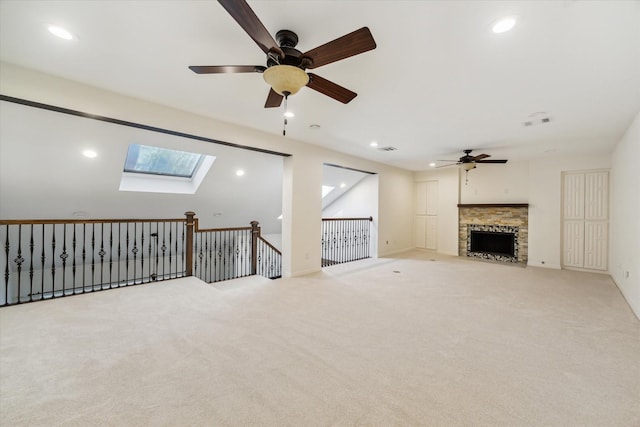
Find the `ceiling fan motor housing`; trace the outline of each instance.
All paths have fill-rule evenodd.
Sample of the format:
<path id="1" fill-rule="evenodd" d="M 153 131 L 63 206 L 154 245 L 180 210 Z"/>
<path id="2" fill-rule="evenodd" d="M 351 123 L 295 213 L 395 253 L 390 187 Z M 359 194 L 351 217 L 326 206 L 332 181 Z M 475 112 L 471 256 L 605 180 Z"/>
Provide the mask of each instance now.
<path id="1" fill-rule="evenodd" d="M 276 39 L 281 49 L 285 53 L 285 58 L 279 58 L 272 55 L 267 55 L 267 67 L 271 67 L 277 65 L 291 65 L 305 70 L 311 63 L 311 59 L 302 56 L 302 52 L 294 48 L 298 42 L 298 36 L 293 32 L 289 30 L 279 30 L 276 35 Z"/>

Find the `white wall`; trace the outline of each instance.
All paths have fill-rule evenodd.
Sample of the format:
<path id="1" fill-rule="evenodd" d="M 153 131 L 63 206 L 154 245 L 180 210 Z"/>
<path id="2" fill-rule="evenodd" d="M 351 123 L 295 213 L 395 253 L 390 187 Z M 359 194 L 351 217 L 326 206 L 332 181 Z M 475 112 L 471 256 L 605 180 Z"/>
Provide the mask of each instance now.
<path id="1" fill-rule="evenodd" d="M 461 169 L 460 188 L 460 203 L 464 204 L 485 203 L 526 203 L 528 199 L 529 169 L 529 163 L 524 161 L 514 162 L 509 161 L 505 164 L 478 164 L 476 168 L 469 171 L 465 178 L 465 172 Z"/>
<path id="2" fill-rule="evenodd" d="M 413 174 L 408 171 L 306 144 L 289 137 L 266 133 L 159 105 L 4 63 L 0 67 L 0 93 L 11 96 L 94 114 L 155 126 L 243 145 L 292 154 L 284 161 L 283 182 L 283 247 L 285 254 L 283 262 L 284 275 L 297 275 L 320 270 L 320 242 L 322 165 L 328 163 L 377 173 L 379 181 L 378 244 L 380 256 L 413 248 L 412 216 L 413 194 Z M 158 203 L 160 209 L 168 204 Z"/>
<path id="3" fill-rule="evenodd" d="M 614 280 L 638 318 L 640 319 L 640 197 L 640 179 L 638 175 L 637 163 L 640 158 L 640 112 L 613 151 L 611 166 L 611 210 L 610 233 L 610 272 Z"/>
<path id="4" fill-rule="evenodd" d="M 458 256 L 458 209 L 457 205 L 459 202 L 459 176 L 457 168 L 446 168 L 435 170 L 429 170 L 415 173 L 415 182 L 434 181 L 438 181 L 438 205 L 437 210 L 438 214 L 437 225 L 438 229 L 437 240 L 437 252 L 454 256 Z"/>
<path id="5" fill-rule="evenodd" d="M 568 171 L 598 169 L 608 169 L 610 165 L 610 155 L 606 153 L 580 156 L 558 156 L 530 161 L 529 166 L 529 265 L 551 268 L 561 268 L 561 172 Z"/>
<path id="6" fill-rule="evenodd" d="M 322 216 L 326 218 L 347 218 L 366 217 L 373 216 L 377 221 L 378 201 L 378 179 L 377 175 L 369 175 L 360 181 L 340 197 L 324 209 Z"/>

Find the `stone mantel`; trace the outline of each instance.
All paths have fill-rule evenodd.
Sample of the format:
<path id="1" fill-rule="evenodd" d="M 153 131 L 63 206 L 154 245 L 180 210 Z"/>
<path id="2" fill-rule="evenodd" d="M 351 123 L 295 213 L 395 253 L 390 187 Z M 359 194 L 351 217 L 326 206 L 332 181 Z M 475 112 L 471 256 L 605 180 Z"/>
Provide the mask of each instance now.
<path id="1" fill-rule="evenodd" d="M 494 208 L 498 207 L 499 208 L 503 207 L 514 208 L 522 208 L 530 206 L 528 203 L 488 203 L 486 204 L 457 204 L 457 208 Z"/>

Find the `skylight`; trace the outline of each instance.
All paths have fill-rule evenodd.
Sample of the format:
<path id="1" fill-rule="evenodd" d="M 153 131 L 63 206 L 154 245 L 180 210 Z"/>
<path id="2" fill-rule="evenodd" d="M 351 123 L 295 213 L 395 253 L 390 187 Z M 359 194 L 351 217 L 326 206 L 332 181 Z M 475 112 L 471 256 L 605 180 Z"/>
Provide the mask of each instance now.
<path id="1" fill-rule="evenodd" d="M 323 198 L 331 192 L 335 187 L 331 186 L 323 185 L 322 188 L 322 198 Z"/>
<path id="2" fill-rule="evenodd" d="M 198 188 L 215 160 L 215 156 L 136 144 L 131 144 L 128 149 L 127 155 L 119 189 L 121 191 L 153 192 L 180 194 L 195 194 Z"/>
<path id="3" fill-rule="evenodd" d="M 202 154 L 193 153 L 175 150 L 136 144 L 130 144 L 125 163 L 124 172 L 150 174 L 177 177 L 192 178 L 197 168 L 204 157 Z"/>

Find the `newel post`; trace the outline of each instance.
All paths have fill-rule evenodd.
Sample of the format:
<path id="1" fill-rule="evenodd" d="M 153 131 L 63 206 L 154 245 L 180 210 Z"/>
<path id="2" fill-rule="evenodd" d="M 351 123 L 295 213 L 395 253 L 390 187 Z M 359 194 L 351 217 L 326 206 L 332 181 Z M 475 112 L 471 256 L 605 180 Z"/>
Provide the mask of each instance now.
<path id="1" fill-rule="evenodd" d="M 185 244 L 186 262 L 186 276 L 193 276 L 193 246 L 195 219 L 195 212 L 189 211 L 185 212 L 186 220 L 186 240 Z"/>
<path id="2" fill-rule="evenodd" d="M 258 221 L 251 221 L 251 234 L 252 238 L 251 259 L 251 274 L 256 276 L 257 272 L 257 247 L 258 239 L 260 236 L 260 229 Z"/>

